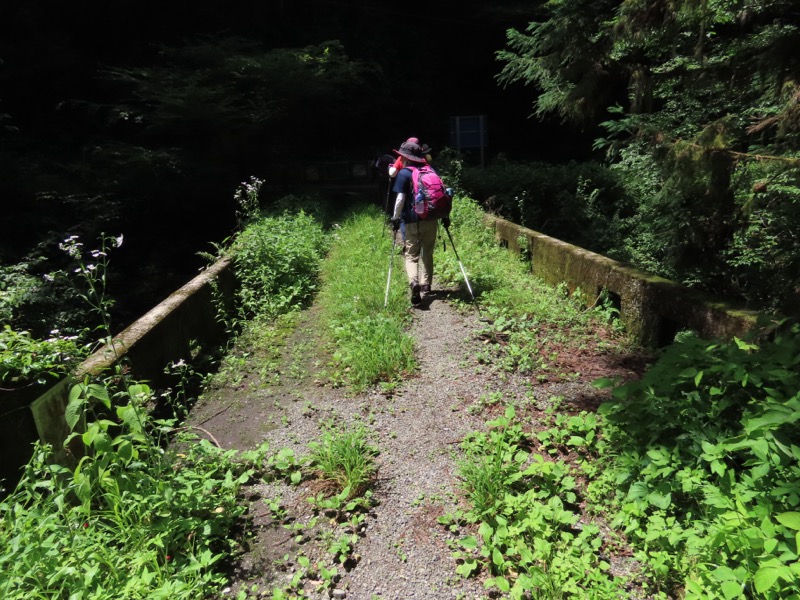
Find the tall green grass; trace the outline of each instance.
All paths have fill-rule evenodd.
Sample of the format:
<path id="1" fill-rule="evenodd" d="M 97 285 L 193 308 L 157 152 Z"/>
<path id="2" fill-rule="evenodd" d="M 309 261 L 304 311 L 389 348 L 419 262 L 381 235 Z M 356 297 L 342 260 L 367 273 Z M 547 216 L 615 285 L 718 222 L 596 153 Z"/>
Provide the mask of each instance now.
<path id="1" fill-rule="evenodd" d="M 311 466 L 321 480 L 336 494 L 346 492 L 346 499 L 361 496 L 371 485 L 376 473 L 376 468 L 374 460 L 377 450 L 369 444 L 365 427 L 361 425 L 346 431 L 331 429 L 325 431 L 319 442 L 314 442 L 309 445 L 311 450 L 310 461 Z"/>
<path id="2" fill-rule="evenodd" d="M 321 277 L 322 283 L 318 299 L 329 336 L 335 345 L 333 375 L 357 391 L 380 382 L 390 385 L 415 367 L 414 342 L 404 331 L 409 319 L 406 279 L 401 257 L 393 256 L 392 282 L 386 308 L 384 302 L 392 245 L 380 211 L 375 207 L 356 209 L 336 231 L 332 247 L 322 267 Z"/>
<path id="3" fill-rule="evenodd" d="M 581 294 L 576 295 L 565 294 L 563 287 L 556 289 L 530 274 L 529 263 L 497 244 L 493 231 L 484 225 L 485 214 L 475 201 L 467 197 L 457 197 L 454 203 L 450 228 L 453 240 L 474 292 L 483 308 L 495 313 L 527 313 L 538 323 L 570 323 L 574 325 L 584 326 L 590 324 L 592 315 L 583 310 Z M 461 283 L 465 300 L 470 300 L 455 254 L 442 227 L 441 235 L 447 240 L 447 250 L 442 253 L 440 245 L 435 256 L 437 274 L 442 281 Z"/>
<path id="4" fill-rule="evenodd" d="M 489 323 L 483 332 L 489 337 L 503 340 L 502 347 L 491 348 L 496 355 L 491 358 L 506 370 L 542 375 L 553 370 L 558 353 L 583 346 L 596 339 L 599 329 L 605 327 L 613 310 L 602 305 L 594 307 L 595 298 L 588 298 L 578 290 L 570 293 L 564 285 L 554 287 L 531 275 L 529 263 L 498 244 L 492 231 L 483 224 L 485 214 L 474 201 L 466 197 L 458 197 L 454 203 L 451 232 L 458 256 L 466 272 L 481 313 Z M 455 253 L 442 227 L 441 234 L 447 241 L 447 250 L 443 252 L 440 244 L 435 255 L 437 276 L 440 282 L 459 285 L 462 291 L 460 298 L 466 305 L 472 303 Z M 625 339 L 618 334 L 616 342 L 622 343 Z"/>

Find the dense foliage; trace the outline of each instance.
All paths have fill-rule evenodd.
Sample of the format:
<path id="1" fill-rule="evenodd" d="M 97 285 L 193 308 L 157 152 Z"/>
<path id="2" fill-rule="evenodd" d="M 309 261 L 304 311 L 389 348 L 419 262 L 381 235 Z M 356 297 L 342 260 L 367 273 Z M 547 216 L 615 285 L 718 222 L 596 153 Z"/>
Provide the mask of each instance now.
<path id="1" fill-rule="evenodd" d="M 604 248 L 619 257 L 669 277 L 728 295 L 742 297 L 756 306 L 783 307 L 796 303 L 800 264 L 796 234 L 800 217 L 800 63 L 795 49 L 800 45 L 800 27 L 796 5 L 786 1 L 745 2 L 738 0 L 665 2 L 560 0 L 546 3 L 546 14 L 523 31 L 509 30 L 508 47 L 497 55 L 504 64 L 499 80 L 506 84 L 518 81 L 535 84 L 540 91 L 533 106 L 539 116 L 555 114 L 568 121 L 603 125 L 607 133 L 595 145 L 605 149 L 634 209 L 623 221 L 617 241 Z"/>
<path id="2" fill-rule="evenodd" d="M 295 214 L 284 213 L 278 216 L 267 216 L 250 224 L 237 237 L 232 246 L 231 251 L 240 285 L 237 296 L 243 315 L 270 318 L 290 309 L 307 305 L 316 292 L 319 264 L 327 249 L 328 241 L 320 223 L 301 210 Z"/>
<path id="3" fill-rule="evenodd" d="M 44 339 L 35 339 L 26 331 L 16 331 L 5 325 L 0 333 L 0 387 L 5 391 L 20 387 L 24 387 L 36 381 L 44 382 L 49 378 L 65 375 L 78 360 L 86 354 L 85 349 L 76 343 L 72 336 L 56 336 Z"/>
<path id="4" fill-rule="evenodd" d="M 684 586 L 689 598 L 733 598 L 745 593 L 754 597 L 793 598 L 797 593 L 800 520 L 800 498 L 797 493 L 800 474 L 800 444 L 796 424 L 800 416 L 800 398 L 797 393 L 800 358 L 800 330 L 795 325 L 771 341 L 738 340 L 715 344 L 692 337 L 669 348 L 643 379 L 614 389 L 614 400 L 603 406 L 606 439 L 615 456 L 609 455 L 596 492 L 611 494 L 617 512 L 615 523 L 625 531 L 666 591 L 675 586 Z"/>
<path id="5" fill-rule="evenodd" d="M 614 249 L 623 235 L 625 219 L 630 216 L 630 206 L 623 188 L 617 181 L 616 175 L 598 162 L 569 162 L 565 164 L 520 162 L 499 158 L 484 168 L 465 168 L 463 172 L 463 186 L 474 198 L 480 198 L 485 208 L 511 221 L 594 251 L 608 253 Z"/>
<path id="6" fill-rule="evenodd" d="M 464 440 L 460 472 L 470 504 L 466 512 L 444 516 L 440 522 L 454 530 L 475 522 L 479 533 L 464 537 L 456 554 L 461 575 L 489 574 L 487 584 L 508 592 L 511 598 L 576 596 L 711 599 L 756 598 L 797 598 L 800 543 L 800 441 L 796 426 L 800 416 L 798 385 L 800 358 L 800 327 L 784 324 L 770 339 L 710 341 L 688 335 L 665 349 L 641 379 L 625 383 L 604 379 L 595 383 L 599 388 L 612 388 L 611 398 L 601 405 L 597 414 L 575 407 L 572 401 L 554 397 L 545 411 L 532 411 L 520 402 Z"/>
<path id="7" fill-rule="evenodd" d="M 37 447 L 18 484 L 0 504 L 0 589 L 4 598 L 55 597 L 68 590 L 70 597 L 115 598 L 197 598 L 218 591 L 227 580 L 221 565 L 234 549 L 232 531 L 246 509 L 239 499 L 242 486 L 277 458 L 266 461 L 266 446 L 243 454 L 223 450 L 198 435 L 203 429 L 184 425 L 177 417 L 159 418 L 154 415 L 155 393 L 148 385 L 134 381 L 120 364 L 113 371 L 97 379 L 86 378 L 71 388 L 64 419 L 72 433 L 65 443 L 77 464 L 54 465 L 50 447 Z M 300 210 L 277 217 L 254 217 L 235 242 L 234 259 L 243 290 L 239 298 L 248 316 L 270 318 L 303 305 L 313 293 L 317 270 L 325 248 L 325 236 L 319 223 Z M 109 302 L 103 291 L 108 264 L 102 251 L 94 251 L 95 263 L 84 263 L 79 241 L 73 240 L 67 248 L 86 290 L 83 296 L 100 319 L 107 339 L 110 335 Z M 54 357 L 34 353 L 46 347 L 6 328 L 0 346 L 20 361 L 15 370 L 31 378 L 49 369 Z M 180 389 L 161 399 L 182 412 Z M 68 348 L 53 343 L 50 352 L 59 356 Z"/>

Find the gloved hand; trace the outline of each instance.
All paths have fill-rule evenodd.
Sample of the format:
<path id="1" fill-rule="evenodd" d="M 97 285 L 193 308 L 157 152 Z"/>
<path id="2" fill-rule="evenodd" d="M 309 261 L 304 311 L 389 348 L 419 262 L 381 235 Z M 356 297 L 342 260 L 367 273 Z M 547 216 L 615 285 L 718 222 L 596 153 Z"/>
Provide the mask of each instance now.
<path id="1" fill-rule="evenodd" d="M 443 217 L 442 219 L 442 223 L 443 225 L 446 229 L 450 227 L 451 222 L 449 217 Z"/>
<path id="2" fill-rule="evenodd" d="M 400 227 L 400 219 L 392 219 L 391 222 L 393 231 L 398 231 Z"/>

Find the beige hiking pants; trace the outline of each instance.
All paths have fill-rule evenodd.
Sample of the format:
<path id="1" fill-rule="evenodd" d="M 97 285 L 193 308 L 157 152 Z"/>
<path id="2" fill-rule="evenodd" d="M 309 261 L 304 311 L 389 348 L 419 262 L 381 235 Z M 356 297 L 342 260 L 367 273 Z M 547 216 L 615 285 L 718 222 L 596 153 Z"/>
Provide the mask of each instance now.
<path id="1" fill-rule="evenodd" d="M 415 281 L 422 285 L 431 285 L 433 274 L 433 253 L 436 239 L 438 219 L 433 219 L 411 223 L 406 223 L 405 228 L 406 237 L 405 250 L 405 265 L 409 283 L 413 285 Z"/>

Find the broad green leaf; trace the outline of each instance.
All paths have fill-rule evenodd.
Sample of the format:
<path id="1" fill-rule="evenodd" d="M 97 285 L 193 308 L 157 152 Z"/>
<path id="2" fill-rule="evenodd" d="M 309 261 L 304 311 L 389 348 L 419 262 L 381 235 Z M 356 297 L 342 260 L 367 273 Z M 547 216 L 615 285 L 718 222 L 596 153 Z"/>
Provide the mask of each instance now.
<path id="1" fill-rule="evenodd" d="M 768 591 L 776 582 L 779 576 L 779 568 L 772 566 L 763 566 L 754 574 L 754 584 L 757 591 L 762 594 Z"/>
<path id="2" fill-rule="evenodd" d="M 615 385 L 616 381 L 613 379 L 605 377 L 596 379 L 592 382 L 592 386 L 598 389 L 606 389 Z"/>
<path id="3" fill-rule="evenodd" d="M 490 541 L 493 533 L 493 528 L 487 522 L 482 522 L 479 528 L 479 533 L 483 540 L 486 542 Z"/>
<path id="4" fill-rule="evenodd" d="M 789 567 L 792 573 L 794 573 L 798 577 L 800 577 L 800 561 L 794 561 Z M 800 548 L 800 533 L 798 533 L 796 537 L 796 543 L 798 544 L 798 548 Z"/>
<path id="5" fill-rule="evenodd" d="M 505 557 L 499 549 L 495 547 L 492 551 L 492 563 L 499 567 L 503 565 L 505 561 Z"/>
<path id="6" fill-rule="evenodd" d="M 97 435 L 93 441 L 94 448 L 99 452 L 105 452 L 110 450 L 112 446 L 112 439 L 106 432 L 102 432 Z"/>
<path id="7" fill-rule="evenodd" d="M 140 420 L 139 415 L 135 406 L 130 404 L 117 407 L 117 416 L 127 425 L 131 432 L 140 433 L 142 432 L 142 424 Z"/>
<path id="8" fill-rule="evenodd" d="M 764 550 L 765 554 L 772 554 L 778 544 L 778 539 L 774 538 L 769 538 L 764 541 Z"/>
<path id="9" fill-rule="evenodd" d="M 744 429 L 746 433 L 751 433 L 756 430 L 764 428 L 769 428 L 774 425 L 781 425 L 787 421 L 787 411 L 779 410 L 770 410 L 760 417 L 751 419 L 744 422 Z"/>
<path id="10" fill-rule="evenodd" d="M 734 340 L 739 349 L 747 351 L 750 350 L 754 350 L 758 349 L 758 346 L 754 344 L 750 344 L 745 342 L 737 337 L 734 337 Z"/>
<path id="11" fill-rule="evenodd" d="M 473 536 L 464 536 L 459 542 L 464 548 L 471 549 L 476 549 L 478 545 L 477 537 Z"/>
<path id="12" fill-rule="evenodd" d="M 128 440 L 124 440 L 118 447 L 118 453 L 122 460 L 126 462 L 130 461 L 133 456 L 134 451 L 132 444 Z"/>
<path id="13" fill-rule="evenodd" d="M 793 511 L 795 512 L 786 512 L 779 514 L 775 517 L 777 521 L 786 527 L 791 529 L 800 531 L 800 512 Z"/>
<path id="14" fill-rule="evenodd" d="M 711 455 L 716 454 L 717 446 L 714 444 L 712 444 L 706 440 L 701 441 L 701 447 L 704 453 Z"/>
<path id="15" fill-rule="evenodd" d="M 65 420 L 70 430 L 73 430 L 80 419 L 82 415 L 85 402 L 85 398 L 81 396 L 75 396 L 74 400 L 71 398 L 65 410 Z"/>
<path id="16" fill-rule="evenodd" d="M 145 384 L 140 383 L 131 385 L 128 390 L 131 397 L 136 398 L 143 400 L 147 399 L 151 391 L 149 386 Z"/>
<path id="17" fill-rule="evenodd" d="M 79 397 L 82 396 L 84 391 L 86 387 L 84 383 L 80 383 L 73 385 L 70 389 L 68 397 L 68 401 L 71 402 L 75 400 Z"/>
<path id="18" fill-rule="evenodd" d="M 724 581 L 720 586 L 723 597 L 727 600 L 731 600 L 735 598 L 741 597 L 743 592 L 743 585 L 735 581 Z"/>
<path id="19" fill-rule="evenodd" d="M 711 572 L 711 576 L 716 580 L 721 582 L 726 581 L 736 581 L 737 579 L 735 572 L 729 567 L 723 565 L 718 567 Z"/>
<path id="20" fill-rule="evenodd" d="M 647 496 L 648 502 L 652 505 L 663 510 L 666 510 L 670 506 L 671 502 L 671 493 L 661 494 L 657 492 L 653 492 Z"/>
<path id="21" fill-rule="evenodd" d="M 705 594 L 703 587 L 695 580 L 687 580 L 685 584 L 687 593 L 686 598 L 703 598 Z"/>
<path id="22" fill-rule="evenodd" d="M 508 592 L 510 589 L 510 585 L 507 579 L 499 576 L 494 579 L 496 587 L 502 592 Z"/>
<path id="23" fill-rule="evenodd" d="M 456 567 L 456 573 L 460 575 L 465 578 L 469 577 L 478 570 L 479 566 L 476 560 L 472 559 L 466 559 L 464 562 Z"/>
<path id="24" fill-rule="evenodd" d="M 88 387 L 88 396 L 98 400 L 107 408 L 111 408 L 111 400 L 108 391 L 105 386 L 98 384 L 90 384 Z"/>
<path id="25" fill-rule="evenodd" d="M 639 481 L 632 484 L 628 491 L 627 498 L 630 500 L 634 500 L 646 497 L 649 491 L 649 489 L 646 483 Z"/>
<path id="26" fill-rule="evenodd" d="M 776 534 L 775 528 L 768 516 L 763 519 L 760 527 L 762 532 L 766 538 L 773 538 Z"/>
<path id="27" fill-rule="evenodd" d="M 686 378 L 690 378 L 694 379 L 697 375 L 698 373 L 697 369 L 693 367 L 688 367 L 690 368 L 685 369 L 680 373 L 680 377 Z"/>
<path id="28" fill-rule="evenodd" d="M 76 473 L 74 479 L 75 485 L 73 489 L 77 497 L 82 503 L 86 503 L 90 501 L 92 488 L 89 478 L 80 473 Z"/>
<path id="29" fill-rule="evenodd" d="M 83 443 L 87 446 L 91 446 L 100 429 L 96 423 L 92 423 L 83 434 L 82 437 Z"/>

